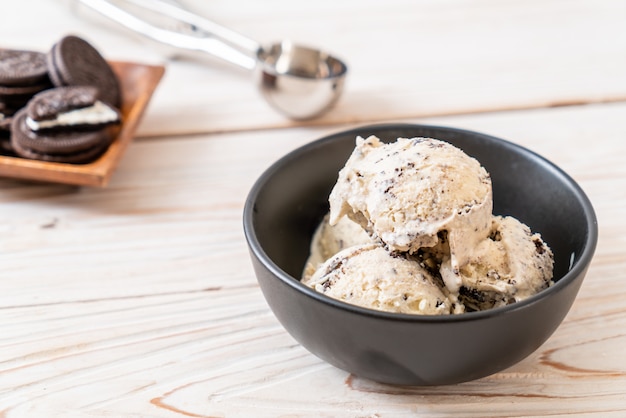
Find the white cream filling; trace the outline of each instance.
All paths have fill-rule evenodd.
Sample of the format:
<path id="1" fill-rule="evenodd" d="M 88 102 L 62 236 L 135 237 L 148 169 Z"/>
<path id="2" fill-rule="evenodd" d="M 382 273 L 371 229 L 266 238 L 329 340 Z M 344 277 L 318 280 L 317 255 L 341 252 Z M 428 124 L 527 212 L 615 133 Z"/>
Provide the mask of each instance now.
<path id="1" fill-rule="evenodd" d="M 100 101 L 97 101 L 91 106 L 62 113 L 59 113 L 55 119 L 36 121 L 28 116 L 25 121 L 27 125 L 31 130 L 36 131 L 43 129 L 49 128 L 80 125 L 101 124 L 117 121 L 119 117 L 118 113 L 108 105 Z"/>

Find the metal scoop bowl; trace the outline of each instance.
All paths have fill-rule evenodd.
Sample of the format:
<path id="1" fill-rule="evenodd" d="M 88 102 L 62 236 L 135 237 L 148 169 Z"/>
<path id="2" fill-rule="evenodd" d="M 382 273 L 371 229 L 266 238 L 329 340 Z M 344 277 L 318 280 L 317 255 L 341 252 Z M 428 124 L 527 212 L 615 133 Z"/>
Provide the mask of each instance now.
<path id="1" fill-rule="evenodd" d="M 170 3 L 160 0 L 76 0 L 131 30 L 181 51 L 206 53 L 252 72 L 257 85 L 267 102 L 280 112 L 292 119 L 299 120 L 311 119 L 321 115 L 331 108 L 342 93 L 347 72 L 347 65 L 337 58 L 319 50 L 294 44 L 289 41 L 284 41 L 265 47 L 242 35 Z"/>

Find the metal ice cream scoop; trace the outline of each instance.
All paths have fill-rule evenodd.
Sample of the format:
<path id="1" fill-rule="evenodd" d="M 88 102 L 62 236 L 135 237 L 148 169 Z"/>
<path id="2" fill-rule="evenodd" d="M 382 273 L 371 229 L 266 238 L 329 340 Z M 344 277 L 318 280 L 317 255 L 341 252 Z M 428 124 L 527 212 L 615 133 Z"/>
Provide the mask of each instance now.
<path id="1" fill-rule="evenodd" d="M 253 72 L 258 87 L 267 101 L 276 109 L 292 119 L 308 119 L 316 117 L 328 110 L 337 100 L 342 92 L 347 71 L 347 65 L 337 58 L 319 50 L 297 45 L 288 41 L 284 41 L 264 47 L 253 40 L 175 5 L 161 0 L 125 0 L 121 1 L 101 0 L 77 0 L 81 3 L 124 26 L 147 37 L 180 50 L 206 53 Z M 150 14 L 176 21 L 176 30 L 169 29 L 139 16 Z M 133 13 L 126 6 L 143 11 Z"/>

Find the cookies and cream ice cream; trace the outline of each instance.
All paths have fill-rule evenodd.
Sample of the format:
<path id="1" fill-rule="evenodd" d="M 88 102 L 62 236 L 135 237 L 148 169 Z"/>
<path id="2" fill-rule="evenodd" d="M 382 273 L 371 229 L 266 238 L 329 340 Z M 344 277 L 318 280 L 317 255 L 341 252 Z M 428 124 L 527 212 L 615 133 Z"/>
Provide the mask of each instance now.
<path id="1" fill-rule="evenodd" d="M 366 139 L 359 137 L 356 141 L 356 148 L 339 174 L 338 180 L 330 195 L 330 225 L 335 224 L 342 216 L 346 215 L 383 243 L 390 251 L 414 253 L 423 247 L 431 247 L 437 244 L 439 231 L 447 231 L 452 263 L 456 267 L 466 262 L 474 247 L 488 235 L 492 210 L 492 190 L 490 177 L 480 163 L 449 143 L 429 138 L 399 138 L 396 142 L 385 144 L 373 135 Z"/>
<path id="2" fill-rule="evenodd" d="M 305 266 L 304 278 L 310 277 L 322 263 L 337 253 L 346 248 L 361 244 L 370 243 L 374 242 L 361 226 L 357 224 L 346 217 L 342 217 L 333 226 L 328 222 L 329 214 L 326 214 L 320 223 L 313 236 L 310 248 L 310 255 Z"/>
<path id="3" fill-rule="evenodd" d="M 533 295 L 552 284 L 553 253 L 543 239 L 516 218 L 492 215 L 492 189 L 489 175 L 479 162 L 447 142 L 429 138 L 401 138 L 387 145 L 371 135 L 368 139 L 357 138 L 356 147 L 338 176 L 338 180 L 329 197 L 330 211 L 319 226 L 312 240 L 310 256 L 303 274 L 302 282 L 331 297 L 370 308 L 395 312 L 436 315 L 488 309 L 517 302 Z"/>
<path id="4" fill-rule="evenodd" d="M 448 258 L 441 263 L 440 273 L 445 282 L 459 279 L 459 298 L 462 303 L 473 310 L 483 310 L 505 305 L 525 299 L 548 287 L 551 283 L 553 267 L 553 255 L 551 250 L 544 242 L 539 234 L 533 234 L 529 227 L 512 217 L 493 216 L 490 236 L 478 244 L 466 264 L 458 269 L 453 268 Z"/>
<path id="5" fill-rule="evenodd" d="M 379 310 L 393 312 L 429 315 L 451 314 L 451 303 L 428 270 L 421 266 L 419 262 L 409 259 L 402 255 L 392 255 L 379 244 L 365 244 L 350 247 L 339 252 L 328 260 L 309 278 L 304 280 L 306 284 L 329 296 L 346 302 Z"/>

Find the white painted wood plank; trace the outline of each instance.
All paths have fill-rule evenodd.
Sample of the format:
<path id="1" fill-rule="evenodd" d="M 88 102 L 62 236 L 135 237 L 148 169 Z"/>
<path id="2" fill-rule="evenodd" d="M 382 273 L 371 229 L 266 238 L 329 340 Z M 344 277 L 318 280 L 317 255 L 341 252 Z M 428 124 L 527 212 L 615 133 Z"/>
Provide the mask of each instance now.
<path id="1" fill-rule="evenodd" d="M 499 109 L 516 109 L 567 104 L 624 100 L 626 96 L 626 34 L 622 27 L 626 17 L 626 3 L 620 0 L 537 0 L 504 2 L 495 0 L 345 1 L 292 2 L 281 0 L 258 2 L 223 0 L 205 2 L 188 0 L 183 3 L 202 14 L 263 43 L 285 38 L 327 49 L 345 59 L 351 67 L 345 95 L 334 110 L 325 117 L 308 123 L 317 125 L 480 112 Z M 185 61 L 167 62 L 167 72 L 139 131 L 140 136 L 164 136 L 176 133 L 215 132 L 297 126 L 275 112 L 262 101 L 246 73 L 214 61 L 208 65 Z M 70 14 L 65 4 L 72 1 L 27 0 L 11 3 L 0 17 L 0 42 L 2 46 L 45 49 L 68 31 L 89 38 L 108 58 L 153 63 L 164 63 L 162 51 L 128 33 L 116 31 L 112 25 L 87 13 Z"/>

